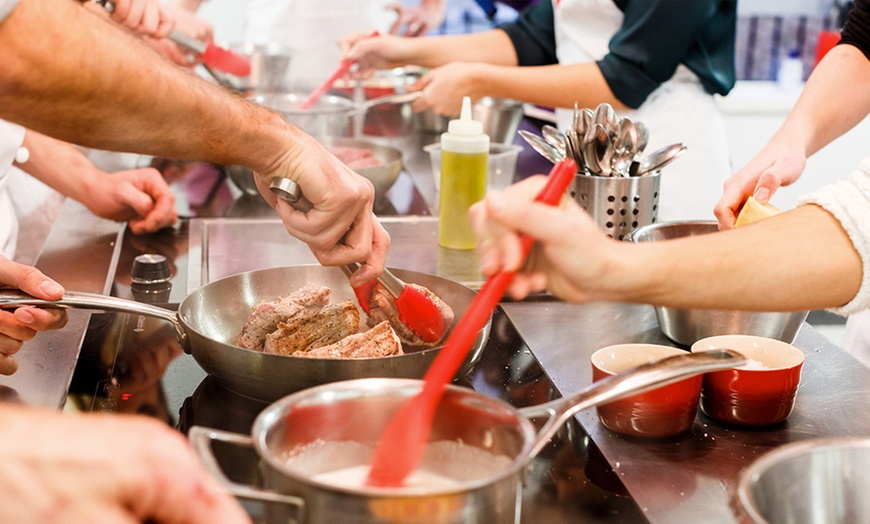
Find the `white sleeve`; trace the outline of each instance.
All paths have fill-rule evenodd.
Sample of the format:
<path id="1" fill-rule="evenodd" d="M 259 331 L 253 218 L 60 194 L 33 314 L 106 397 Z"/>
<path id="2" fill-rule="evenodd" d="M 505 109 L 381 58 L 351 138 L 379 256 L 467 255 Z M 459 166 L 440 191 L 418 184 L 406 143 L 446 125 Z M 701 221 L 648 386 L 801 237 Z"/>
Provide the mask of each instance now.
<path id="1" fill-rule="evenodd" d="M 839 222 L 848 235 L 855 249 L 861 257 L 863 270 L 861 286 L 855 297 L 842 307 L 829 309 L 834 313 L 846 315 L 870 308 L 870 157 L 862 160 L 858 169 L 852 172 L 847 180 L 840 181 L 822 188 L 799 199 L 798 205 L 811 204 L 818 205 L 833 215 Z"/>
<path id="2" fill-rule="evenodd" d="M 2 22 L 15 8 L 18 4 L 20 0 L 0 0 L 0 22 Z"/>

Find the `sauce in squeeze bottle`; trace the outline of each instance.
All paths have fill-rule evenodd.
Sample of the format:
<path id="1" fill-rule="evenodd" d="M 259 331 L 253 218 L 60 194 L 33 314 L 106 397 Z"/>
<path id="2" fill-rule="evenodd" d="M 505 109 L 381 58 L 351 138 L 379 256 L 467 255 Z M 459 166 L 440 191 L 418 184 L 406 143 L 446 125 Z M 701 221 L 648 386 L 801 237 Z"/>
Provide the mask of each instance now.
<path id="1" fill-rule="evenodd" d="M 470 97 L 464 97 L 460 118 L 449 121 L 447 132 L 441 134 L 441 160 L 438 241 L 440 246 L 456 249 L 474 249 L 477 241 L 467 214 L 470 206 L 483 198 L 486 190 L 489 137 L 483 131 L 483 126 L 481 122 L 473 120 Z"/>

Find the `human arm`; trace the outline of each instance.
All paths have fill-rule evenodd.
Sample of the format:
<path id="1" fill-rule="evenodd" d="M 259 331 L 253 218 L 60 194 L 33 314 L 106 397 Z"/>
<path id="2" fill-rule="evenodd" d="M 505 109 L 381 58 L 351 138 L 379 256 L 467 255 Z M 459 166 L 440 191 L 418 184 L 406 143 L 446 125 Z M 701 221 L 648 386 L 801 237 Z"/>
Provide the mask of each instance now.
<path id="1" fill-rule="evenodd" d="M 520 265 L 518 231 L 539 240 L 522 271 L 515 276 L 509 292 L 517 299 L 545 287 L 556 296 L 572 302 L 619 301 L 677 307 L 781 311 L 818 309 L 843 306 L 855 297 L 862 284 L 862 257 L 838 220 L 820 206 L 808 205 L 735 230 L 674 240 L 634 244 L 609 238 L 574 201 L 566 197 L 558 208 L 532 203 L 533 198 L 546 181 L 543 177 L 534 177 L 491 195 L 472 207 L 471 216 L 479 241 L 478 249 L 484 274 L 490 275 L 500 269 L 515 269 Z M 870 211 L 869 193 L 863 205 Z"/>
<path id="2" fill-rule="evenodd" d="M 306 213 L 293 210 L 288 204 L 269 198 L 290 233 L 307 243 L 321 264 L 336 265 L 365 260 L 372 268 L 363 278 L 373 278 L 381 269 L 389 237 L 371 213 L 375 192 L 371 182 L 351 171 L 318 142 L 285 120 L 281 115 L 240 98 L 164 61 L 139 41 L 67 0 L 23 0 L 0 25 L 0 48 L 4 49 L 4 58 L 0 63 L 0 116 L 59 139 L 100 149 L 134 152 L 177 159 L 207 161 L 226 165 L 239 164 L 253 169 L 263 181 L 280 175 L 297 182 L 314 208 Z M 87 53 L 82 49 L 99 49 L 100 53 Z"/>
<path id="3" fill-rule="evenodd" d="M 0 522 L 91 522 L 114 523 L 128 522 L 183 523 L 249 523 L 250 519 L 236 500 L 211 478 L 180 433 L 155 420 L 139 416 L 62 413 L 36 408 L 3 404 L 0 408 L 0 488 L 4 495 L 4 502 L 0 507 Z"/>
<path id="4" fill-rule="evenodd" d="M 67 314 L 62 310 L 52 310 L 28 307 L 20 307 L 13 310 L 0 310 L 0 374 L 9 375 L 18 370 L 18 364 L 14 356 L 21 348 L 23 342 L 32 339 L 37 332 L 61 328 L 67 323 Z M 15 288 L 41 299 L 56 300 L 62 297 L 64 290 L 57 282 L 47 277 L 35 268 L 16 263 L 0 256 L 0 288 Z"/>
<path id="5" fill-rule="evenodd" d="M 175 24 L 175 20 L 170 11 L 158 0 L 112 0 L 110 10 L 106 11 L 104 7 L 88 0 L 85 4 L 86 8 L 90 9 L 99 14 L 106 14 L 114 21 L 140 35 L 159 39 L 167 36 Z"/>
<path id="6" fill-rule="evenodd" d="M 446 8 L 446 4 L 445 0 L 420 0 L 418 6 L 407 6 L 400 3 L 392 3 L 385 8 L 395 11 L 397 15 L 397 19 L 393 24 L 389 30 L 390 34 L 399 34 L 403 27 L 404 29 L 403 36 L 417 36 L 422 35 L 431 29 L 438 27 L 443 21 Z"/>
<path id="7" fill-rule="evenodd" d="M 799 178 L 809 157 L 858 124 L 870 111 L 870 57 L 855 45 L 846 42 L 831 49 L 812 72 L 799 98 L 781 126 L 761 151 L 726 181 L 723 194 L 714 211 L 722 229 L 732 228 L 740 208 L 749 196 L 754 196 L 761 203 L 766 203 L 779 187 L 791 185 Z M 864 13 L 866 22 L 867 45 L 870 49 L 870 1 L 862 0 L 854 8 L 846 29 L 860 11 Z"/>
<path id="8" fill-rule="evenodd" d="M 30 152 L 30 160 L 18 167 L 61 193 L 82 203 L 94 214 L 103 218 L 119 221 L 128 221 L 131 231 L 137 234 L 151 232 L 172 225 L 177 218 L 174 202 L 174 196 L 159 172 L 151 168 L 127 170 L 111 174 L 100 170 L 82 153 L 72 145 L 29 130 L 25 134 L 24 145 Z"/>

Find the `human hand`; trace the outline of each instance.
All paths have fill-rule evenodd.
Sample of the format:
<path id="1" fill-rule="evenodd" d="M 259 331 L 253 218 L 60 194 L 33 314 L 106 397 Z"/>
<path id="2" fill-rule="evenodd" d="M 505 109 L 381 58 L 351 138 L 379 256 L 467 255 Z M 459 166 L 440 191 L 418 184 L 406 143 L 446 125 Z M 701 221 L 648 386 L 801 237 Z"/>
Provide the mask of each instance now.
<path id="1" fill-rule="evenodd" d="M 792 184 L 799 178 L 806 164 L 806 157 L 804 151 L 792 141 L 783 139 L 779 140 L 774 139 L 742 168 L 725 182 L 722 196 L 714 209 L 714 213 L 718 220 L 720 229 L 730 229 L 734 227 L 739 210 L 749 196 L 754 196 L 759 203 L 767 203 L 778 188 Z"/>
<path id="2" fill-rule="evenodd" d="M 608 258 L 614 250 L 616 242 L 606 236 L 588 215 L 571 199 L 564 196 L 558 208 L 533 201 L 546 183 L 546 176 L 533 176 L 503 190 L 488 194 L 484 199 L 471 207 L 469 217 L 478 239 L 477 252 L 480 258 L 482 271 L 486 277 L 501 271 L 518 270 L 507 291 L 515 298 L 521 299 L 532 293 L 546 288 L 557 297 L 574 302 L 586 302 L 600 298 L 599 281 L 607 274 Z M 520 234 L 528 235 L 537 241 L 523 265 Z"/>
<path id="3" fill-rule="evenodd" d="M 429 71 L 416 82 L 407 86 L 407 91 L 422 91 L 423 95 L 412 103 L 412 108 L 416 113 L 430 108 L 437 113 L 445 115 L 459 115 L 463 97 L 470 96 L 473 102 L 487 94 L 481 91 L 482 84 L 479 80 L 482 72 L 489 70 L 492 66 L 485 64 L 458 62 L 452 62 L 445 65 Z"/>
<path id="4" fill-rule="evenodd" d="M 353 74 L 358 77 L 364 77 L 370 75 L 373 71 L 383 69 L 390 69 L 407 65 L 412 55 L 409 49 L 411 39 L 390 35 L 380 35 L 372 38 L 371 30 L 348 35 L 339 39 L 339 44 L 343 52 L 342 60 L 347 59 L 356 62 L 357 67 Z"/>
<path id="5" fill-rule="evenodd" d="M 146 36 L 159 39 L 166 37 L 175 25 L 175 19 L 171 11 L 158 0 L 114 0 L 114 9 L 110 15 L 111 19 L 142 36 Z"/>
<path id="6" fill-rule="evenodd" d="M 89 190 L 84 193 L 83 202 L 92 213 L 103 218 L 119 221 L 128 221 L 131 231 L 136 234 L 152 232 L 171 225 L 177 220 L 174 196 L 163 178 L 157 170 L 152 168 L 131 169 L 110 174 L 102 172 L 88 182 Z"/>
<path id="7" fill-rule="evenodd" d="M 24 341 L 30 340 L 40 331 L 59 329 L 66 325 L 68 319 L 65 311 L 57 309 L 44 309 L 29 307 L 19 307 L 12 311 L 0 310 L 0 374 L 11 375 L 18 369 L 18 364 L 14 356 L 20 349 Z M 16 263 L 0 256 L 0 286 L 16 288 L 38 298 L 48 300 L 59 300 L 64 294 L 64 288 L 35 268 Z"/>
<path id="8" fill-rule="evenodd" d="M 96 522 L 107 523 L 150 522 L 171 524 L 222 523 L 249 523 L 250 519 L 237 501 L 224 490 L 203 468 L 182 434 L 155 420 L 140 416 L 60 413 L 31 407 L 1 406 L 0 411 L 0 447 L 3 451 L 3 459 L 0 463 L 0 489 L 4 494 L 4 502 L 0 507 L 0 522 Z"/>
<path id="9" fill-rule="evenodd" d="M 255 180 L 262 196 L 278 213 L 290 234 L 308 244 L 311 251 L 322 265 L 341 265 L 364 260 L 363 271 L 356 272 L 350 284 L 355 285 L 372 279 L 382 271 L 390 241 L 389 235 L 373 214 L 374 188 L 370 181 L 351 170 L 320 143 L 307 135 L 298 137 L 290 151 L 286 152 L 273 170 L 255 174 Z M 284 177 L 292 180 L 300 187 L 305 198 L 314 206 L 306 212 L 297 210 L 269 190 L 269 181 L 275 177 Z"/>
<path id="10" fill-rule="evenodd" d="M 422 0 L 417 7 L 405 6 L 399 3 L 392 3 L 385 8 L 397 12 L 397 19 L 391 27 L 389 31 L 390 34 L 401 34 L 404 36 L 419 36 L 427 33 L 430 29 L 438 27 L 443 21 L 446 7 L 445 3 L 441 0 L 432 1 Z"/>

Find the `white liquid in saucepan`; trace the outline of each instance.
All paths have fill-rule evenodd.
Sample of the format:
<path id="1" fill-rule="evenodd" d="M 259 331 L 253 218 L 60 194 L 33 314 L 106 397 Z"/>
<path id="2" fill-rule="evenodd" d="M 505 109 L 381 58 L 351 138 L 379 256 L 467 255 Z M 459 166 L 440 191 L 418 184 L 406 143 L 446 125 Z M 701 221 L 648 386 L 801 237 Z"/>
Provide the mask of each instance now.
<path id="1" fill-rule="evenodd" d="M 454 487 L 462 483 L 491 476 L 503 471 L 511 466 L 512 460 L 506 456 L 493 454 L 483 449 L 453 441 L 439 441 L 428 444 L 419 468 L 407 477 L 403 486 L 410 488 L 430 488 L 441 489 Z M 288 452 L 284 458 L 285 467 L 312 480 L 338 487 L 355 489 L 364 487 L 374 450 L 373 446 L 351 441 L 316 441 Z"/>

